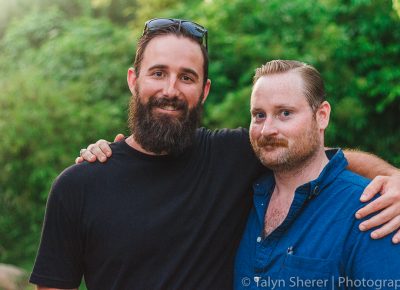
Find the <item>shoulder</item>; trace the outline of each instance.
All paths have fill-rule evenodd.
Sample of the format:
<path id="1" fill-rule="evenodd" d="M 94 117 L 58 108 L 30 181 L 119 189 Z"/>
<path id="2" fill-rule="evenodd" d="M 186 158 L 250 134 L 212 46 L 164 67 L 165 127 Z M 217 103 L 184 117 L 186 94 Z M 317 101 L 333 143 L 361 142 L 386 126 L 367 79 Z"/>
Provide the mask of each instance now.
<path id="1" fill-rule="evenodd" d="M 339 173 L 336 177 L 333 183 L 329 186 L 329 190 L 334 193 L 333 197 L 338 200 L 342 201 L 344 205 L 353 207 L 355 209 L 361 207 L 366 204 L 361 203 L 359 199 L 362 193 L 367 186 L 370 182 L 370 180 L 346 169 Z"/>
<path id="2" fill-rule="evenodd" d="M 346 220 L 348 224 L 357 227 L 360 222 L 359 220 L 354 219 L 355 212 L 367 204 L 360 201 L 360 197 L 369 182 L 369 180 L 359 175 L 345 169 L 344 169 L 328 184 L 326 188 L 322 189 L 321 199 L 317 198 L 316 200 L 320 208 L 323 204 L 324 209 L 330 214 L 334 215 L 336 220 Z"/>
<path id="3" fill-rule="evenodd" d="M 97 162 L 91 163 L 85 161 L 81 163 L 72 165 L 68 167 L 59 174 L 54 181 L 51 188 L 51 194 L 55 196 L 61 196 L 65 194 L 69 195 L 77 195 L 81 193 L 86 189 L 104 179 L 104 176 L 106 176 L 115 170 L 120 159 L 127 154 L 125 148 L 119 142 L 110 144 L 114 156 L 104 163 Z"/>
<path id="4" fill-rule="evenodd" d="M 74 198 L 81 193 L 83 188 L 85 187 L 84 185 L 87 181 L 86 179 L 90 177 L 90 164 L 86 163 L 76 164 L 71 166 L 62 171 L 56 178 L 53 183 L 50 190 L 49 199 L 54 202 L 60 202 L 70 197 Z"/>
<path id="5" fill-rule="evenodd" d="M 364 189 L 371 181 L 371 180 L 353 172 L 348 170 L 344 170 L 338 177 L 338 181 L 344 185 L 350 188 L 352 188 L 356 190 L 364 190 Z"/>
<path id="6" fill-rule="evenodd" d="M 204 128 L 199 128 L 196 133 L 196 145 L 197 147 L 196 152 L 204 152 L 208 156 L 227 166 L 244 166 L 250 171 L 254 170 L 259 173 L 264 172 L 265 168 L 261 164 L 255 155 L 250 142 L 248 130 L 244 128 L 230 129 L 220 129 L 212 130 Z"/>
<path id="7" fill-rule="evenodd" d="M 221 129 L 215 129 L 213 130 L 202 127 L 196 130 L 197 137 L 221 138 L 229 138 L 233 139 L 238 138 L 236 139 L 244 138 L 242 137 L 248 138 L 249 136 L 248 130 L 244 128 L 228 129 L 227 128 Z"/>
<path id="8" fill-rule="evenodd" d="M 207 142 L 211 142 L 215 144 L 228 146 L 230 145 L 243 146 L 250 150 L 251 150 L 251 145 L 250 143 L 248 130 L 244 128 L 230 129 L 218 129 L 212 130 L 204 128 L 199 128 L 196 132 L 196 137 L 198 142 L 202 143 Z"/>
<path id="9" fill-rule="evenodd" d="M 196 138 L 198 146 L 211 146 L 212 150 L 217 150 L 232 151 L 232 153 L 247 154 L 254 154 L 250 143 L 248 130 L 243 128 L 231 129 L 218 129 L 212 130 L 204 128 L 199 128 L 196 132 Z"/>

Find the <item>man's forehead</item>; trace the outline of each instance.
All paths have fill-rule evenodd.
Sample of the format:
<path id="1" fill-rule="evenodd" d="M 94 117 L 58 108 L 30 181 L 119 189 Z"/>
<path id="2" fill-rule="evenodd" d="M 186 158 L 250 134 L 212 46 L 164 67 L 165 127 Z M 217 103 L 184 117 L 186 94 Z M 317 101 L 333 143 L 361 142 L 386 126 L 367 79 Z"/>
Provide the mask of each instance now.
<path id="1" fill-rule="evenodd" d="M 280 73 L 275 73 L 269 74 L 262 76 L 258 79 L 254 85 L 253 90 L 256 89 L 258 90 L 263 89 L 282 89 L 286 88 L 301 89 L 303 88 L 303 79 L 299 72 L 291 70 L 291 71 Z"/>
<path id="2" fill-rule="evenodd" d="M 143 53 L 143 58 L 141 62 L 140 71 L 145 72 L 156 66 L 163 66 L 165 70 L 174 70 L 182 73 L 192 71 L 202 79 L 204 75 L 204 58 L 199 44 L 193 40 L 187 37 L 168 34 L 169 35 L 163 35 L 157 36 L 149 41 Z"/>
<path id="3" fill-rule="evenodd" d="M 307 100 L 304 94 L 303 85 L 303 81 L 301 77 L 298 73 L 293 73 L 290 72 L 286 73 L 273 74 L 260 77 L 253 86 L 251 97 L 251 107 L 263 105 L 284 106 L 284 105 L 297 104 L 307 102 Z"/>
<path id="4" fill-rule="evenodd" d="M 158 36 L 149 41 L 145 49 L 144 54 L 144 60 L 150 56 L 153 58 L 161 58 L 170 60 L 176 62 L 182 59 L 192 61 L 197 63 L 199 62 L 203 63 L 203 55 L 201 50 L 200 45 L 193 40 L 189 38 L 181 36 L 169 35 L 161 35 L 163 36 Z M 174 59 L 170 59 L 171 56 L 180 56 Z M 149 61 L 150 59 L 146 59 Z"/>

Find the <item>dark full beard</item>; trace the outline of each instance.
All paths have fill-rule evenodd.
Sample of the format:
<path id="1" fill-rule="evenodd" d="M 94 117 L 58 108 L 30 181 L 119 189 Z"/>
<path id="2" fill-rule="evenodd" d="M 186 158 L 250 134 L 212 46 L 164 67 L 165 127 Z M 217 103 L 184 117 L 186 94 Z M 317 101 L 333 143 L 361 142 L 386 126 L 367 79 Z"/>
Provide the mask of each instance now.
<path id="1" fill-rule="evenodd" d="M 134 88 L 136 93 L 131 99 L 129 108 L 128 123 L 130 130 L 134 137 L 135 141 L 141 145 L 144 150 L 157 154 L 167 154 L 176 155 L 180 154 L 187 148 L 193 144 L 195 136 L 195 132 L 199 125 L 201 120 L 203 107 L 202 102 L 202 95 L 199 101 L 193 109 L 189 109 L 186 102 L 177 98 L 158 98 L 151 96 L 146 104 L 141 103 L 138 88 Z M 177 109 L 181 110 L 181 115 L 176 117 L 160 113 L 154 113 L 153 109 L 163 105 L 168 105 L 173 106 Z"/>

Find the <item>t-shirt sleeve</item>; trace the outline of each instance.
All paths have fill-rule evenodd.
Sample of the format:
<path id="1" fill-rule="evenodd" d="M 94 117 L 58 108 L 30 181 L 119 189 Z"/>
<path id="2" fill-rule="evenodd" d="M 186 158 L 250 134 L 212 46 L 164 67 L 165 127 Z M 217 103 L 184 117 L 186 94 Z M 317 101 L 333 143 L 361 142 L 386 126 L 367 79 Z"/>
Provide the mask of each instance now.
<path id="1" fill-rule="evenodd" d="M 54 182 L 48 198 L 40 245 L 32 273 L 30 278 L 30 282 L 37 285 L 64 289 L 77 288 L 81 281 L 83 273 L 83 243 L 80 223 L 82 210 L 83 198 L 81 185 L 74 180 L 74 171 L 69 168 L 62 173 Z"/>

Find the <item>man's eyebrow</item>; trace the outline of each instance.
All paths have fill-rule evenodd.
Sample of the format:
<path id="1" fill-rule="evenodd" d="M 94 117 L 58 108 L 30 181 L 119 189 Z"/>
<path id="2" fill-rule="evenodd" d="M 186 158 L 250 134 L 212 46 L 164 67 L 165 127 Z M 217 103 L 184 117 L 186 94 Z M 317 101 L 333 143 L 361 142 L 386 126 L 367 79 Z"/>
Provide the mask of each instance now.
<path id="1" fill-rule="evenodd" d="M 250 113 L 256 113 L 264 111 L 263 110 L 263 109 L 256 107 L 250 109 Z"/>
<path id="2" fill-rule="evenodd" d="M 296 107 L 289 104 L 280 104 L 275 106 L 274 105 L 274 110 L 281 110 L 285 109 L 288 110 L 296 110 Z M 264 112 L 264 109 L 261 107 L 254 107 L 250 109 L 250 113 L 253 113 Z"/>
<path id="3" fill-rule="evenodd" d="M 290 104 L 279 104 L 281 105 L 277 105 L 276 108 L 277 109 L 279 110 L 284 109 L 288 109 L 295 110 L 296 108 L 296 107 Z"/>
<path id="4" fill-rule="evenodd" d="M 158 64 L 152 66 L 147 70 L 162 69 L 166 69 L 167 67 L 166 65 Z"/>

